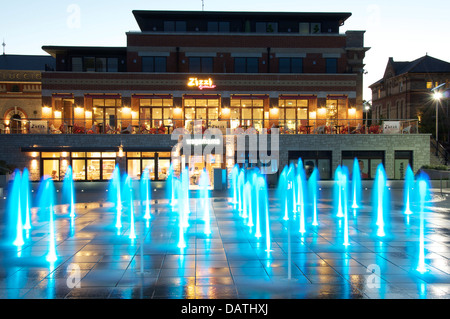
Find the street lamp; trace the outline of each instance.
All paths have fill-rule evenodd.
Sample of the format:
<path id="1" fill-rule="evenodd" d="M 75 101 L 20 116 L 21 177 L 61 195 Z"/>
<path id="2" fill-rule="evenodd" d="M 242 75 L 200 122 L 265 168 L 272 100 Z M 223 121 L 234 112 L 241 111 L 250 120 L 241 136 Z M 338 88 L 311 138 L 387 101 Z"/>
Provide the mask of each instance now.
<path id="1" fill-rule="evenodd" d="M 438 138 L 438 110 L 439 102 L 442 97 L 442 93 L 438 91 L 438 89 L 446 84 L 447 83 L 443 83 L 437 86 L 430 90 L 433 92 L 433 97 L 436 103 L 436 155 L 438 155 L 438 145 L 439 147 Z"/>
<path id="2" fill-rule="evenodd" d="M 371 105 L 370 106 L 370 101 L 367 101 L 363 103 L 366 112 L 365 116 L 365 120 L 366 124 L 365 127 L 366 135 L 368 132 L 368 113 L 370 109 Z"/>

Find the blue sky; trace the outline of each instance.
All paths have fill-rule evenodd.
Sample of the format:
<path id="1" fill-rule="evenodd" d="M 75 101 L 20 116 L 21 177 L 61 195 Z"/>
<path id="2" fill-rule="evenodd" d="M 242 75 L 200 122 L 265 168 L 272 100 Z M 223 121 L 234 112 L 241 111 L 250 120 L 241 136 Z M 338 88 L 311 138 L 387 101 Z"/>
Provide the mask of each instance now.
<path id="1" fill-rule="evenodd" d="M 218 11 L 280 11 L 303 12 L 351 12 L 352 16 L 346 22 L 340 31 L 353 30 L 365 30 L 365 46 L 370 47 L 365 60 L 367 73 L 364 78 L 364 99 L 370 99 L 370 90 L 366 87 L 382 77 L 388 58 L 393 56 L 395 61 L 407 61 L 416 59 L 426 54 L 450 62 L 449 19 L 450 1 L 446 0 L 425 1 L 409 0 L 375 0 L 369 1 L 359 0 L 326 0 L 316 1 L 272 0 L 244 1 L 233 0 L 221 1 L 205 0 L 205 10 Z M 131 10 L 202 10 L 202 0 L 170 0 L 164 1 L 146 0 L 108 0 L 16 0 L 14 1 L 2 1 L 0 8 L 0 41 L 4 39 L 7 54 L 45 54 L 40 47 L 44 45 L 126 46 L 126 32 L 139 29 L 132 14 Z"/>

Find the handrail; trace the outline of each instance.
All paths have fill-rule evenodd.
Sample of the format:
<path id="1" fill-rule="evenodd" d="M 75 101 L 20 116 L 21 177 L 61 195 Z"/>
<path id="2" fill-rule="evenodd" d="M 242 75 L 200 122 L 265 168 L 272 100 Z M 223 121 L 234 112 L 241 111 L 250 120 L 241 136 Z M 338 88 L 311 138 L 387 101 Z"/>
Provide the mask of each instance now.
<path id="1" fill-rule="evenodd" d="M 98 122 L 92 119 L 84 120 L 57 118 L 35 118 L 25 120 L 11 119 L 7 126 L 0 124 L 0 133 L 11 134 L 171 134 L 175 128 L 182 127 L 192 131 L 194 120 L 186 119 L 155 119 L 151 120 L 121 119 L 108 120 L 104 122 Z M 239 127 L 245 130 L 254 127 L 259 133 L 263 133 L 263 128 L 267 129 L 270 134 L 271 128 L 278 128 L 281 134 L 373 134 L 388 133 L 388 131 L 383 132 L 383 125 L 375 124 L 369 124 L 367 120 L 362 118 L 348 119 L 322 119 L 251 119 L 203 120 L 202 131 L 212 127 L 225 129 Z M 391 119 L 384 121 L 395 122 L 395 130 L 390 134 L 418 134 L 418 119 Z M 21 122 L 15 126 L 11 125 L 11 121 Z M 151 124 L 159 124 L 152 127 Z"/>
<path id="2" fill-rule="evenodd" d="M 445 149 L 446 148 L 432 137 L 430 137 L 431 145 L 433 148 L 435 152 L 435 154 L 438 158 L 443 160 L 444 161 L 444 165 L 448 165 L 449 163 L 450 153 Z"/>

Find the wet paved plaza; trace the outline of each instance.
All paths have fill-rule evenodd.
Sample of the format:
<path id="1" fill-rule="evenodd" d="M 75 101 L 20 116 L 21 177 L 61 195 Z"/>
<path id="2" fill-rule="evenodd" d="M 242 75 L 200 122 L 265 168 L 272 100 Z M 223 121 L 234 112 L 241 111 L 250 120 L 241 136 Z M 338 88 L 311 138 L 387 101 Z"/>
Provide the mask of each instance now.
<path id="1" fill-rule="evenodd" d="M 4 242 L 0 245 L 0 298 L 51 299 L 57 298 L 196 299 L 303 299 L 317 298 L 350 299 L 446 299 L 450 297 L 450 198 L 435 195 L 433 202 L 427 204 L 425 219 L 425 261 L 428 271 L 422 274 L 417 271 L 419 243 L 419 219 L 416 213 L 407 218 L 402 212 L 401 191 L 393 190 L 391 196 L 393 202 L 385 238 L 377 238 L 372 226 L 373 216 L 368 193 L 361 209 L 350 213 L 349 226 L 350 246 L 343 246 L 343 222 L 334 216 L 329 194 L 326 189 L 319 203 L 319 226 L 311 226 L 311 216 L 307 216 L 306 232 L 302 237 L 294 220 L 290 225 L 283 218 L 280 207 L 272 200 L 270 206 L 271 252 L 266 252 L 265 237 L 258 239 L 230 204 L 228 198 L 216 194 L 211 200 L 211 236 L 206 236 L 203 231 L 204 224 L 195 199 L 190 200 L 189 228 L 185 232 L 186 248 L 177 248 L 179 236 L 177 217 L 165 199 L 152 200 L 152 218 L 147 226 L 137 206 L 135 227 L 137 239 L 128 239 L 129 225 L 126 219 L 119 234 L 114 226 L 115 216 L 112 204 L 91 194 L 78 194 L 77 217 L 72 222 L 63 206 L 58 206 L 55 223 L 57 261 L 51 264 L 45 260 L 49 243 L 48 221 L 41 220 L 33 209 L 33 227 L 19 252 L 16 247 Z"/>

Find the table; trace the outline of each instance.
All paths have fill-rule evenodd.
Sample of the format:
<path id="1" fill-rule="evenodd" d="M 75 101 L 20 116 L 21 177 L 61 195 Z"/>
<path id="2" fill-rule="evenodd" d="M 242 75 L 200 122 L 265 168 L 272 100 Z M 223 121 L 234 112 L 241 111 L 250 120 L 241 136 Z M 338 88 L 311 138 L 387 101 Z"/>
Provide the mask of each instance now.
<path id="1" fill-rule="evenodd" d="M 310 128 L 313 126 L 311 125 L 305 125 L 307 134 L 310 134 Z"/>

